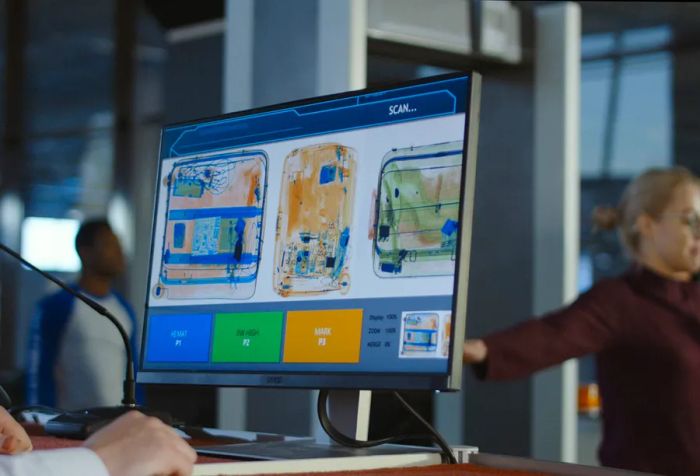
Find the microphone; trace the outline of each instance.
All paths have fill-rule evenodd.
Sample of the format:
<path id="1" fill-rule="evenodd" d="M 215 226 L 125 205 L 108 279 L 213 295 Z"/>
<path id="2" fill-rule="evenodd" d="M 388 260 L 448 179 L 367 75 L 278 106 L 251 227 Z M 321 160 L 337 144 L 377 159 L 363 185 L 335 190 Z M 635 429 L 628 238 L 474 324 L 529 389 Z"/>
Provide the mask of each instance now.
<path id="1" fill-rule="evenodd" d="M 23 258 L 16 252 L 0 242 L 0 250 L 14 258 L 30 269 L 38 273 L 78 299 L 109 320 L 118 330 L 123 342 L 126 353 L 126 369 L 123 387 L 123 397 L 121 406 L 109 407 L 100 407 L 64 413 L 47 422 L 45 429 L 47 433 L 65 437 L 85 439 L 92 433 L 122 414 L 132 410 L 138 410 L 142 412 L 159 418 L 167 424 L 172 424 L 172 418 L 166 412 L 150 411 L 136 405 L 133 355 L 128 335 L 118 319 L 103 306 L 83 293 L 72 288 L 56 277 L 38 268 Z"/>

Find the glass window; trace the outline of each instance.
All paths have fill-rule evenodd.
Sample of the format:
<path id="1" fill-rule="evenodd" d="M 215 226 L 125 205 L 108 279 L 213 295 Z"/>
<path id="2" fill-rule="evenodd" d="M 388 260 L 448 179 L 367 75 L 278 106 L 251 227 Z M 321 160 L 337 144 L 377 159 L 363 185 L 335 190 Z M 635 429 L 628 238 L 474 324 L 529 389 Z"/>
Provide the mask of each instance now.
<path id="1" fill-rule="evenodd" d="M 626 30 L 621 33 L 612 32 L 589 34 L 582 38 L 581 49 L 581 55 L 584 61 L 594 59 L 598 59 L 621 53 L 625 54 L 662 49 L 669 45 L 672 39 L 672 29 L 667 25 L 653 26 L 655 27 Z"/>
<path id="2" fill-rule="evenodd" d="M 603 159 L 603 146 L 605 131 L 605 122 L 610 96 L 611 79 L 613 66 L 611 60 L 601 60 L 586 63 L 582 66 L 581 73 L 581 132 L 580 141 L 581 145 L 580 158 L 581 175 L 585 177 L 600 175 Z"/>
<path id="3" fill-rule="evenodd" d="M 581 141 L 580 158 L 581 178 L 581 257 L 589 264 L 587 286 L 603 277 L 620 274 L 629 265 L 615 232 L 593 232 L 590 218 L 594 207 L 602 205 L 615 206 L 629 180 L 648 168 L 670 166 L 673 162 L 672 127 L 672 54 L 666 51 L 641 53 L 640 49 L 658 48 L 670 39 L 668 27 L 626 31 L 620 34 L 590 35 L 582 39 L 582 52 L 596 50 L 608 54 L 595 60 L 583 61 L 581 73 Z"/>
<path id="4" fill-rule="evenodd" d="M 631 177 L 650 167 L 669 165 L 672 161 L 672 125 L 671 108 L 672 66 L 670 53 L 661 52 L 623 57 L 617 67 L 612 59 L 587 62 L 582 65 L 581 99 L 581 173 L 584 178 L 607 177 Z M 611 134 L 610 141 L 606 141 L 606 134 Z"/>
<path id="5" fill-rule="evenodd" d="M 80 268 L 80 261 L 74 246 L 74 242 L 80 223 L 75 219 L 62 219 L 38 217 L 26 217 L 22 224 L 22 234 L 21 253 L 22 257 L 43 270 L 65 272 L 77 272 Z M 51 247 L 46 246 L 46 236 L 51 236 Z"/>
<path id="6" fill-rule="evenodd" d="M 616 122 L 611 169 L 610 173 L 614 176 L 632 177 L 651 167 L 668 166 L 672 161 L 672 119 L 671 115 L 672 67 L 670 53 L 662 53 L 629 57 L 622 60 L 619 93 L 619 106 L 617 118 L 610 118 Z"/>
<path id="7" fill-rule="evenodd" d="M 609 54 L 615 50 L 615 36 L 611 33 L 602 33 L 600 34 L 595 34 L 587 35 L 582 39 L 581 46 L 581 54 L 583 59 Z"/>
<path id="8" fill-rule="evenodd" d="M 642 50 L 647 50 L 666 47 L 672 39 L 672 30 L 667 24 L 654 27 L 628 30 L 623 33 L 622 38 L 622 47 L 625 52 L 630 52 Z"/>

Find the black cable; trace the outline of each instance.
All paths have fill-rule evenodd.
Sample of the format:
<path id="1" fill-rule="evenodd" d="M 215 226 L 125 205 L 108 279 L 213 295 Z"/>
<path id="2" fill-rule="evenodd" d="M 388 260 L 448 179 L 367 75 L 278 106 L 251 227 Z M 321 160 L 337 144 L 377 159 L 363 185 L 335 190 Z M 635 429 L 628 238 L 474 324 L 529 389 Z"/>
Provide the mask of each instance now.
<path id="1" fill-rule="evenodd" d="M 452 452 L 448 444 L 439 432 L 416 411 L 397 391 L 392 391 L 393 394 L 407 410 L 427 428 L 431 437 L 443 451 L 443 455 L 447 458 L 450 464 L 457 464 L 457 461 Z"/>
<path id="2" fill-rule="evenodd" d="M 416 435 L 398 435 L 375 440 L 364 441 L 355 439 L 347 436 L 334 427 L 327 413 L 327 403 L 329 392 L 328 390 L 320 390 L 317 402 L 318 417 L 322 427 L 329 437 L 341 445 L 356 448 L 366 448 L 380 445 L 386 443 L 397 441 L 398 438 L 403 439 L 414 438 Z"/>
<path id="3" fill-rule="evenodd" d="M 402 405 L 428 429 L 429 434 L 404 434 L 394 435 L 380 439 L 364 441 L 355 439 L 347 436 L 334 427 L 327 413 L 327 402 L 330 391 L 326 390 L 320 390 L 317 402 L 317 411 L 320 424 L 329 437 L 341 445 L 356 448 L 367 448 L 381 445 L 381 444 L 397 442 L 417 438 L 429 438 L 439 446 L 442 451 L 443 461 L 445 460 L 450 464 L 457 464 L 457 461 L 444 438 L 403 399 L 398 392 L 392 392 Z"/>

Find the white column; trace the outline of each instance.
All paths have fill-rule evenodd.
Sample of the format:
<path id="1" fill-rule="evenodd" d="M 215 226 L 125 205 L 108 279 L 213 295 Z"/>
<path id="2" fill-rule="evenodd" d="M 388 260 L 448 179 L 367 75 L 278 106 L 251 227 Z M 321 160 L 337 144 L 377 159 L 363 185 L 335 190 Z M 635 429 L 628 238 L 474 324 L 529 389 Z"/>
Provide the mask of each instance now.
<path id="1" fill-rule="evenodd" d="M 317 92 L 321 95 L 342 92 L 366 87 L 367 48 L 367 0 L 336 0 L 332 1 L 320 1 L 318 7 L 318 49 Z"/>
<path id="2" fill-rule="evenodd" d="M 571 2 L 543 5 L 535 11 L 536 47 L 535 52 L 535 141 L 534 194 L 534 313 L 541 314 L 570 302 L 576 297 L 579 247 L 579 210 L 580 180 L 579 176 L 580 58 L 580 34 L 581 20 L 580 5 Z M 571 359 L 562 366 L 538 374 L 533 380 L 533 395 L 532 452 L 535 458 L 558 460 L 576 462 L 577 432 L 576 407 L 578 372 L 577 362 Z"/>
<path id="3" fill-rule="evenodd" d="M 254 36 L 254 0 L 226 0 L 225 9 L 225 21 L 223 71 L 224 75 L 223 82 L 223 112 L 229 112 L 253 108 L 253 64 L 254 46 L 253 42 Z"/>
<path id="4" fill-rule="evenodd" d="M 252 108 L 253 88 L 253 58 L 254 50 L 253 46 L 254 24 L 254 0 L 226 0 L 223 64 L 224 79 L 223 84 L 223 112 L 229 112 Z M 245 430 L 247 426 L 246 417 L 247 393 L 245 389 L 235 388 L 220 388 L 218 392 L 218 403 L 217 426 L 221 428 L 241 430 Z"/>
<path id="5" fill-rule="evenodd" d="M 226 22 L 223 66 L 224 74 L 223 97 L 223 111 L 228 112 L 311 96 L 345 91 L 366 87 L 366 47 L 367 0 L 297 1 L 268 0 L 264 2 L 249 0 L 226 0 Z M 298 404 L 310 404 L 310 421 L 307 429 L 295 428 L 297 433 L 316 432 L 315 392 L 281 392 L 285 395 L 278 406 L 268 412 L 260 411 L 261 402 L 269 400 L 268 390 L 221 389 L 219 393 L 219 426 L 227 428 L 245 429 L 259 426 L 274 427 L 281 414 L 299 411 Z"/>
<path id="6" fill-rule="evenodd" d="M 317 34 L 317 55 L 316 90 L 318 95 L 333 94 L 366 87 L 367 47 L 367 0 L 318 1 Z M 362 427 L 347 435 L 361 439 L 367 439 L 371 392 L 362 392 L 357 394 L 358 402 L 364 402 L 360 407 L 363 413 L 356 415 L 358 421 L 362 422 Z M 310 392 L 310 426 L 312 435 L 320 442 L 329 442 L 329 439 L 321 427 L 316 414 L 318 391 Z"/>

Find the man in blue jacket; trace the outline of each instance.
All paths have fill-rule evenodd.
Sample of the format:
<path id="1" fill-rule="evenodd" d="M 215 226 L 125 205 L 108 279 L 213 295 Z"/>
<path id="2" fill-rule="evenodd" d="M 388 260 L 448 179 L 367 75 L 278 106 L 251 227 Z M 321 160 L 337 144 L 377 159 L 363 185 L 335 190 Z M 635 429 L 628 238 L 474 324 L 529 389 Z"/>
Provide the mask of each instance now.
<path id="1" fill-rule="evenodd" d="M 123 393 L 122 386 L 126 364 L 126 355 L 123 342 L 115 326 L 106 319 L 63 289 L 41 300 L 31 326 L 28 359 L 27 398 L 28 404 L 43 404 L 68 410 L 90 407 L 115 405 L 120 403 Z M 81 275 L 74 287 L 104 306 L 117 318 L 131 338 L 134 350 L 137 326 L 133 309 L 112 287 L 115 280 L 124 272 L 125 262 L 120 242 L 105 219 L 96 219 L 83 222 L 76 236 L 75 245 L 82 264 Z"/>

